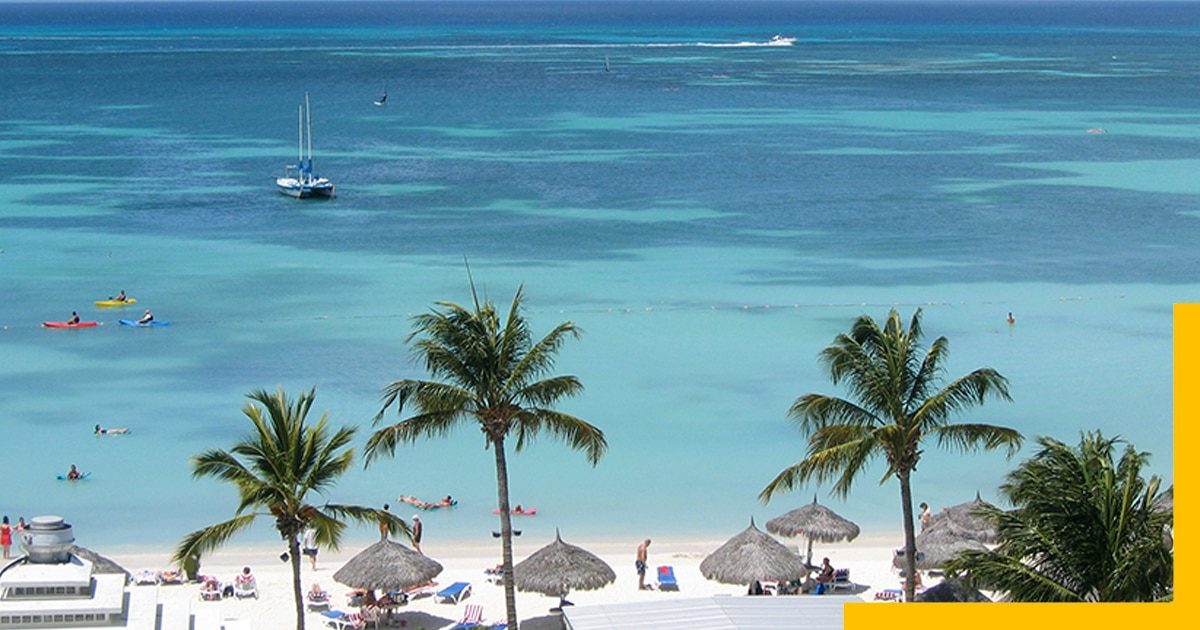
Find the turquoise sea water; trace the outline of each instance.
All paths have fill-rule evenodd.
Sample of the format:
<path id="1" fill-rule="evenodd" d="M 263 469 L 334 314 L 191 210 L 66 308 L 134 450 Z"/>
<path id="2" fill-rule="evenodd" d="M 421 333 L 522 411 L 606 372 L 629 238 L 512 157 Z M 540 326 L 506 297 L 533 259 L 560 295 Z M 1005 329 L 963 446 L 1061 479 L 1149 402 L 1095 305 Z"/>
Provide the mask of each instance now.
<path id="1" fill-rule="evenodd" d="M 594 470 L 579 454 L 545 438 L 509 460 L 513 498 L 540 513 L 520 523 L 527 536 L 612 537 L 727 536 L 812 500 L 813 494 L 875 536 L 899 530 L 898 491 L 869 474 L 846 502 L 816 486 L 761 506 L 755 496 L 776 473 L 803 456 L 803 441 L 785 417 L 792 400 L 809 391 L 840 393 L 821 375 L 816 354 L 859 315 L 924 309 L 926 332 L 951 338 L 951 377 L 988 364 L 1010 378 L 1013 403 L 990 403 L 968 417 L 1070 441 L 1089 428 L 1127 436 L 1172 481 L 1172 303 L 1196 300 L 1200 219 L 1198 3 L 386 2 L 90 5 L 0 5 L 0 57 L 6 84 L 0 108 L 0 271 L 7 299 L 0 309 L 0 514 L 64 514 L 84 544 L 171 544 L 186 532 L 231 515 L 237 498 L 219 482 L 190 479 L 187 457 L 205 448 L 230 446 L 249 426 L 238 409 L 251 388 L 318 389 L 315 408 L 367 435 L 386 382 L 425 375 L 407 356 L 408 317 L 439 301 L 469 301 L 464 256 L 490 298 L 505 305 L 523 282 L 536 331 L 572 319 L 587 333 L 563 350 L 557 372 L 579 375 L 587 392 L 562 408 L 604 428 L 612 450 Z M 378 506 L 401 495 L 457 497 L 460 506 L 423 517 L 430 540 L 491 538 L 495 497 L 493 460 L 470 428 L 347 475 L 329 498 Z M 998 454 L 963 456 L 929 447 L 915 479 L 916 497 L 938 508 L 982 495 L 989 500 L 1011 464 Z M 295 156 L 296 108 L 311 93 L 317 171 L 338 184 L 332 202 L 299 202 L 276 195 L 272 181 Z M 172 326 L 146 330 L 117 326 L 146 306 Z M 74 310 L 105 325 L 89 330 L 43 330 Z M 138 305 L 101 311 L 91 304 L 125 289 Z M 82 484 L 54 481 L 72 462 L 93 475 Z M 129 436 L 93 438 L 96 424 L 134 429 Z M 775 33 L 798 39 L 794 46 L 764 46 Z M 386 84 L 387 106 L 371 105 Z"/>

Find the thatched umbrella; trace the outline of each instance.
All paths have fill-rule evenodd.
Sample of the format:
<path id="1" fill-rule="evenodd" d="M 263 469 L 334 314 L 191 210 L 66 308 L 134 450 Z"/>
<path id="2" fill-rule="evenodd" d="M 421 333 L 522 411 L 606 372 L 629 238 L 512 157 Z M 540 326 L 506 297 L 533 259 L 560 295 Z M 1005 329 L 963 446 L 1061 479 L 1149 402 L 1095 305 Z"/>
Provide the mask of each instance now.
<path id="1" fill-rule="evenodd" d="M 333 574 L 333 580 L 356 589 L 375 590 L 386 592 L 405 589 L 424 584 L 436 577 L 443 569 L 442 565 L 418 552 L 414 551 L 399 543 L 385 539 L 371 545 L 353 557 Z"/>
<path id="2" fill-rule="evenodd" d="M 943 582 L 926 590 L 915 597 L 916 602 L 991 602 L 992 600 L 976 589 L 967 587 L 958 578 L 946 578 Z"/>
<path id="3" fill-rule="evenodd" d="M 783 582 L 805 578 L 810 570 L 802 560 L 774 538 L 758 529 L 751 518 L 750 527 L 730 539 L 701 562 L 700 569 L 705 578 L 729 584 L 750 584 L 758 580 L 773 580 Z"/>
<path id="4" fill-rule="evenodd" d="M 997 532 L 995 524 L 990 520 L 975 513 L 981 506 L 991 506 L 982 501 L 978 491 L 975 499 L 943 510 L 939 513 L 932 516 L 927 529 L 931 529 L 935 526 L 948 524 L 966 536 L 974 539 L 982 543 L 992 543 L 996 541 Z"/>
<path id="5" fill-rule="evenodd" d="M 812 546 L 814 539 L 827 544 L 843 540 L 851 541 L 859 535 L 861 529 L 856 524 L 840 516 L 831 510 L 818 504 L 815 495 L 812 503 L 784 514 L 766 522 L 765 526 L 768 532 L 787 537 L 802 535 L 808 539 L 806 564 L 812 566 Z"/>
<path id="6" fill-rule="evenodd" d="M 1166 489 L 1166 490 L 1159 494 L 1158 498 L 1153 503 L 1153 507 L 1156 511 L 1163 512 L 1173 512 L 1173 484 Z"/>
<path id="7" fill-rule="evenodd" d="M 73 545 L 70 551 L 71 554 L 89 561 L 93 563 L 93 572 L 101 574 L 124 574 L 127 580 L 131 577 L 131 573 L 110 559 L 103 556 L 87 548 Z"/>
<path id="8" fill-rule="evenodd" d="M 554 542 L 538 550 L 513 567 L 514 584 L 518 590 L 555 596 L 564 597 L 572 590 L 596 590 L 614 582 L 616 578 L 615 572 L 606 562 L 583 548 L 565 543 L 556 528 L 556 538 Z"/>
<path id="9" fill-rule="evenodd" d="M 916 570 L 926 570 L 937 569 L 963 551 L 968 550 L 986 551 L 987 547 L 968 532 L 959 529 L 950 521 L 944 520 L 937 523 L 933 523 L 916 537 L 915 544 L 917 552 Z M 902 555 L 896 555 L 893 560 L 893 567 L 903 569 L 905 565 Z"/>

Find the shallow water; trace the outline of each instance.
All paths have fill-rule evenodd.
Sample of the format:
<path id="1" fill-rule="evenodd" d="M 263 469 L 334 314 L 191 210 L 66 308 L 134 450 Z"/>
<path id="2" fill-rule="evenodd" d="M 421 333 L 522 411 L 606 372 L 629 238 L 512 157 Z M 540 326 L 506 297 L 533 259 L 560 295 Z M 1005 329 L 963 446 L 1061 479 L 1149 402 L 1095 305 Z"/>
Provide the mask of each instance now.
<path id="1" fill-rule="evenodd" d="M 871 532 L 898 530 L 897 489 L 868 473 L 845 502 L 815 486 L 763 505 L 755 497 L 774 475 L 803 455 L 803 443 L 785 413 L 803 392 L 838 392 L 819 371 L 816 354 L 858 316 L 924 308 L 926 333 L 951 339 L 951 377 L 988 364 L 1011 379 L 1013 403 L 989 403 L 966 418 L 1073 441 L 1082 429 L 1125 435 L 1171 480 L 1171 304 L 1196 299 L 1197 243 L 1195 5 L 1112 4 L 1103 15 L 1076 3 L 1031 11 L 1004 4 L 935 14 L 925 5 L 867 5 L 855 11 L 819 3 L 390 4 L 315 6 L 303 26 L 280 28 L 280 5 L 61 8 L 0 6 L 0 52 L 10 78 L 0 109 L 0 270 L 9 299 L 0 311 L 0 425 L 7 478 L 0 511 L 11 516 L 61 513 L 76 525 L 81 544 L 171 543 L 188 531 L 233 514 L 233 489 L 189 476 L 188 455 L 231 444 L 249 428 L 239 409 L 251 388 L 318 389 L 316 408 L 367 433 L 387 381 L 424 375 L 407 355 L 408 317 L 440 301 L 469 301 L 464 256 L 487 297 L 505 305 L 523 282 L 536 331 L 572 319 L 587 333 L 563 349 L 557 371 L 579 375 L 587 392 L 561 407 L 605 429 L 611 450 L 598 466 L 546 438 L 510 458 L 513 499 L 540 512 L 519 525 L 534 536 L 560 528 L 574 536 L 730 534 L 818 497 Z M 345 476 L 329 500 L 378 505 L 403 495 L 458 498 L 457 509 L 426 514 L 427 535 L 474 539 L 496 528 L 493 457 L 470 427 Z M 965 456 L 929 446 L 915 479 L 916 496 L 936 507 L 994 494 L 1010 463 L 998 454 Z M 307 90 L 311 94 L 317 170 L 339 186 L 332 202 L 299 203 L 275 194 L 271 181 L 295 155 L 296 107 Z M 90 330 L 44 330 L 40 321 L 65 319 L 73 309 L 106 325 Z M 147 331 L 115 325 L 146 306 L 172 326 Z M 139 303 L 101 311 L 90 304 L 124 289 Z M 70 462 L 94 473 L 84 484 L 55 482 Z M 95 424 L 132 427 L 129 436 L 92 437 Z M 800 38 L 794 47 L 761 46 L 775 32 Z M 388 106 L 371 106 L 386 81 Z"/>

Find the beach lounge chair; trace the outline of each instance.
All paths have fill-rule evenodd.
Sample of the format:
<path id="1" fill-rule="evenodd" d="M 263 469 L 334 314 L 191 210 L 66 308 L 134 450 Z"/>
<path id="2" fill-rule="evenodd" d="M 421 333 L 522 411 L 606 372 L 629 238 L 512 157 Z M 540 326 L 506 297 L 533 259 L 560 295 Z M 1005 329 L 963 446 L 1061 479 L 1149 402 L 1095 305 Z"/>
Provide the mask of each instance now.
<path id="1" fill-rule="evenodd" d="M 199 594 L 201 601 L 220 601 L 223 596 L 223 590 L 220 584 L 215 577 L 207 576 L 201 576 L 202 587 Z"/>
<path id="2" fill-rule="evenodd" d="M 885 601 L 898 602 L 903 600 L 903 591 L 899 589 L 885 589 L 875 593 L 874 598 L 877 601 Z"/>
<path id="3" fill-rule="evenodd" d="M 463 599 L 469 596 L 471 591 L 471 584 L 468 582 L 456 582 L 436 593 L 437 599 L 443 603 L 451 603 L 458 604 Z"/>
<path id="4" fill-rule="evenodd" d="M 162 584 L 183 584 L 183 577 L 180 572 L 171 570 L 164 570 L 159 572 L 158 577 L 158 581 Z"/>
<path id="5" fill-rule="evenodd" d="M 134 584 L 139 585 L 154 585 L 158 583 L 158 576 L 155 572 L 148 570 L 143 570 L 134 576 L 133 579 Z"/>
<path id="6" fill-rule="evenodd" d="M 359 630 L 364 627 L 366 623 L 362 613 L 348 613 L 341 611 L 326 611 L 321 613 L 327 619 L 330 626 L 338 630 Z"/>
<path id="7" fill-rule="evenodd" d="M 306 596 L 308 610 L 316 612 L 328 611 L 330 609 L 329 594 L 325 590 L 318 593 L 314 593 L 310 591 Z"/>
<path id="8" fill-rule="evenodd" d="M 657 568 L 656 578 L 659 590 L 667 590 L 678 591 L 679 588 L 674 571 L 672 566 L 665 565 Z"/>
<path id="9" fill-rule="evenodd" d="M 253 597 L 257 599 L 258 595 L 257 587 L 255 578 L 251 576 L 244 580 L 240 574 L 234 585 L 234 595 L 238 598 Z"/>
<path id="10" fill-rule="evenodd" d="M 404 590 L 403 594 L 408 601 L 414 600 L 423 597 L 433 596 L 437 590 L 437 581 L 431 580 L 424 584 L 415 586 Z"/>
<path id="11" fill-rule="evenodd" d="M 502 584 L 504 572 L 502 566 L 498 566 L 496 567 L 491 567 L 484 570 L 486 582 L 495 584 Z"/>
<path id="12" fill-rule="evenodd" d="M 856 584 L 850 580 L 850 570 L 846 568 L 844 569 L 836 569 L 834 573 L 834 577 L 830 587 L 835 591 L 840 590 L 856 590 Z"/>
<path id="13" fill-rule="evenodd" d="M 363 622 L 363 626 L 369 625 L 377 630 L 382 615 L 379 607 L 377 606 L 368 605 L 363 607 L 360 612 Z"/>
<path id="14" fill-rule="evenodd" d="M 483 613 L 483 609 L 481 605 L 469 604 L 465 607 L 463 617 L 451 630 L 463 630 L 477 627 L 482 623 Z"/>

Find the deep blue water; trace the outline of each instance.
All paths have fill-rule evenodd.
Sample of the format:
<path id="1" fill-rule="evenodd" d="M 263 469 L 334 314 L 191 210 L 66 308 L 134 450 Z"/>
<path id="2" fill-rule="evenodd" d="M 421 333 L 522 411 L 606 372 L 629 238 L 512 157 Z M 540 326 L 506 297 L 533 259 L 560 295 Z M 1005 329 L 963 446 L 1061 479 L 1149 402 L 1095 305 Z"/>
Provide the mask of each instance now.
<path id="1" fill-rule="evenodd" d="M 991 364 L 1013 380 L 1013 404 L 990 404 L 969 417 L 1071 441 L 1084 428 L 1128 435 L 1171 476 L 1171 303 L 1196 299 L 1198 194 L 1200 3 L 1106 2 L 579 2 L 0 4 L 0 165 L 0 270 L 9 299 L 0 312 L 0 424 L 10 477 L 0 511 L 10 514 L 62 513 L 101 541 L 166 543 L 233 510 L 231 490 L 188 478 L 187 455 L 234 441 L 247 427 L 237 409 L 254 387 L 318 388 L 317 407 L 366 433 L 386 382 L 423 373 L 406 358 L 407 316 L 442 300 L 468 300 L 463 257 L 499 303 L 525 283 L 535 329 L 572 318 L 589 333 L 564 351 L 559 371 L 580 375 L 588 392 L 565 409 L 604 427 L 613 448 L 599 467 L 545 438 L 512 460 L 515 499 L 542 511 L 532 530 L 561 526 L 590 535 L 717 534 L 737 532 L 751 513 L 763 520 L 827 490 L 817 487 L 763 507 L 754 498 L 774 474 L 801 456 L 803 444 L 784 416 L 796 395 L 831 389 L 814 358 L 856 316 L 925 306 L 926 331 L 951 338 L 956 373 Z M 475 432 L 470 428 L 348 476 L 332 498 L 377 504 L 405 494 L 460 497 L 457 512 L 433 515 L 431 531 L 466 539 L 490 528 L 494 472 Z M 936 506 L 989 495 L 1010 465 L 997 455 L 966 457 L 930 448 L 916 482 L 918 495 Z M 307 91 L 311 96 L 317 170 L 338 184 L 334 201 L 302 204 L 275 194 L 271 181 L 296 154 L 296 109 Z M 112 325 L 119 316 L 90 306 L 123 288 L 173 324 L 168 330 L 47 331 L 37 324 L 77 311 Z M 824 498 L 878 533 L 898 530 L 895 489 L 867 476 L 847 503 Z M 94 473 L 86 488 L 62 488 L 52 478 L 72 460 Z M 94 423 L 135 427 L 128 439 L 95 440 Z M 798 38 L 793 46 L 765 46 L 775 34 Z"/>

